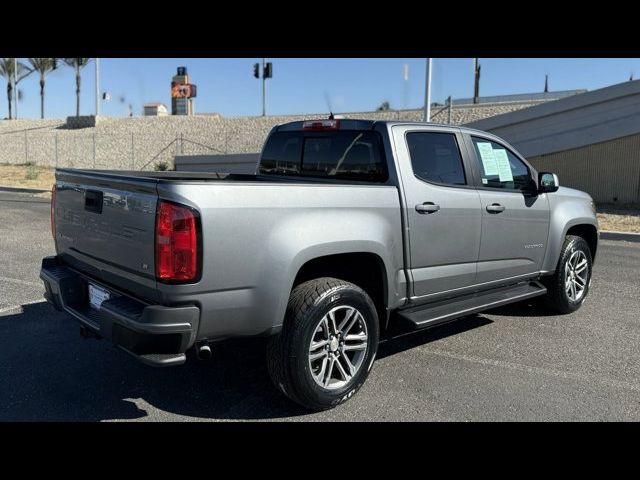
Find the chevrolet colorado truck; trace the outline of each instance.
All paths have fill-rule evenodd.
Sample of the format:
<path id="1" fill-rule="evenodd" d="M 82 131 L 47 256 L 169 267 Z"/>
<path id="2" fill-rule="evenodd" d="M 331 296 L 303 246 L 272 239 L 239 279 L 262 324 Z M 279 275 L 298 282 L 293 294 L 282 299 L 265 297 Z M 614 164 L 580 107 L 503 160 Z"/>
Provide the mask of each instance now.
<path id="1" fill-rule="evenodd" d="M 266 140 L 255 175 L 176 172 L 136 172 L 57 169 L 51 204 L 51 224 L 57 255 L 43 259 L 41 273 L 48 301 L 80 322 L 82 333 L 106 338 L 148 365 L 163 366 L 183 364 L 189 349 L 206 359 L 217 342 L 234 337 L 268 336 L 267 368 L 277 388 L 292 400 L 314 411 L 330 408 L 352 397 L 365 381 L 375 361 L 379 340 L 399 328 L 422 329 L 505 304 L 539 297 L 560 314 L 578 310 L 588 294 L 599 236 L 594 204 L 589 194 L 560 186 L 555 174 L 536 171 L 512 146 L 494 135 L 468 128 L 422 123 L 330 119 L 288 123 L 273 128 Z"/>

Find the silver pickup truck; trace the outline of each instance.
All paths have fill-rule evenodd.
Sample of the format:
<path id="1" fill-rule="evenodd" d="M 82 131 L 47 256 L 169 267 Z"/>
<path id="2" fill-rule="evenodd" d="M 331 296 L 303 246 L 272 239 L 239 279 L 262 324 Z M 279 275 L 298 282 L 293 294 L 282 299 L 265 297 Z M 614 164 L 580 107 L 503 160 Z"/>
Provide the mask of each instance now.
<path id="1" fill-rule="evenodd" d="M 397 330 L 420 329 L 510 303 L 539 297 L 560 314 L 577 310 L 588 294 L 599 235 L 593 200 L 585 193 L 560 186 L 554 173 L 539 173 L 510 145 L 494 135 L 471 129 L 422 123 L 330 119 L 288 123 L 274 128 L 266 140 L 255 175 L 171 172 L 136 172 L 57 169 L 51 205 L 51 222 L 57 255 L 43 259 L 41 273 L 49 302 L 79 320 L 82 334 L 107 338 L 145 363 L 158 366 L 183 364 L 191 347 L 201 359 L 210 356 L 216 342 L 233 337 L 268 336 L 267 364 L 275 386 L 291 399 L 312 410 L 328 409 L 348 399 L 362 386 L 374 364 L 379 340 Z"/>

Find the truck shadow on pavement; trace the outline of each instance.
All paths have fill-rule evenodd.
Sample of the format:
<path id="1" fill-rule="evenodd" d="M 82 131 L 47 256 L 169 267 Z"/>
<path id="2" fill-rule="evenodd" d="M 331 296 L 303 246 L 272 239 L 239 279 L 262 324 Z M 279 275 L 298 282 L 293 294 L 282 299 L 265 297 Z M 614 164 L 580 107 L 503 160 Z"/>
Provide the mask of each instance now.
<path id="1" fill-rule="evenodd" d="M 58 312 L 46 303 L 24 305 L 23 312 L 0 316 L 0 421 L 87 421 L 144 419 L 157 421 L 180 420 L 180 416 L 209 419 L 253 419 L 276 418 L 308 414 L 305 410 L 291 403 L 272 386 L 264 362 L 264 342 L 226 342 L 213 349 L 214 355 L 210 361 L 201 362 L 191 356 L 183 366 L 158 369 L 141 364 L 107 340 L 82 339 L 79 334 L 79 325 L 65 314 Z"/>
<path id="2" fill-rule="evenodd" d="M 78 324 L 46 303 L 24 305 L 22 312 L 0 316 L 0 421 L 38 421 L 165 420 L 266 419 L 308 415 L 309 412 L 286 399 L 270 382 L 264 359 L 266 342 L 261 340 L 228 341 L 215 346 L 211 361 L 200 362 L 191 355 L 184 366 L 161 369 L 144 366 L 106 340 L 80 339 Z M 471 316 L 456 322 L 381 343 L 378 357 L 383 358 L 432 341 L 492 323 L 483 316 Z"/>

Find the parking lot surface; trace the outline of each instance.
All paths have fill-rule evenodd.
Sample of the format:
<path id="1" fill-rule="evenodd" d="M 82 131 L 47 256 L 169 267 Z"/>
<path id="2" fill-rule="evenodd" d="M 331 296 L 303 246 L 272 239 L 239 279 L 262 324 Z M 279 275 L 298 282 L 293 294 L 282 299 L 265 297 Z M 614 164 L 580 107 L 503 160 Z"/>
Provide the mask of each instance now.
<path id="1" fill-rule="evenodd" d="M 601 240 L 590 295 L 578 313 L 557 317 L 533 305 L 519 304 L 464 318 L 457 322 L 383 343 L 372 373 L 362 390 L 348 403 L 328 412 L 310 413 L 290 403 L 270 383 L 264 362 L 264 341 L 228 342 L 215 349 L 212 361 L 200 362 L 192 357 L 181 367 L 158 369 L 144 366 L 104 340 L 82 339 L 76 322 L 42 302 L 43 287 L 38 277 L 41 257 L 55 253 L 49 225 L 49 201 L 26 194 L 0 193 L 0 420 L 163 421 L 278 420 L 407 421 L 475 421 L 640 420 L 640 243 Z"/>

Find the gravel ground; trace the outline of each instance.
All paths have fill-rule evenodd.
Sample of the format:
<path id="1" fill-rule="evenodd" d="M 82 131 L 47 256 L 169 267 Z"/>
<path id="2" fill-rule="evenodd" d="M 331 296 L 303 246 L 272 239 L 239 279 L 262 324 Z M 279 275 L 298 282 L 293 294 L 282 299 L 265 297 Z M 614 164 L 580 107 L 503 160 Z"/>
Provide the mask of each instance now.
<path id="1" fill-rule="evenodd" d="M 14 165 L 0 164 L 0 186 L 8 187 L 33 188 L 50 190 L 54 182 L 54 170 L 50 168 L 30 165 Z"/>
<path id="2" fill-rule="evenodd" d="M 623 206 L 606 204 L 597 206 L 597 215 L 600 228 L 604 230 L 626 232 L 640 233 L 640 205 L 627 205 Z"/>

